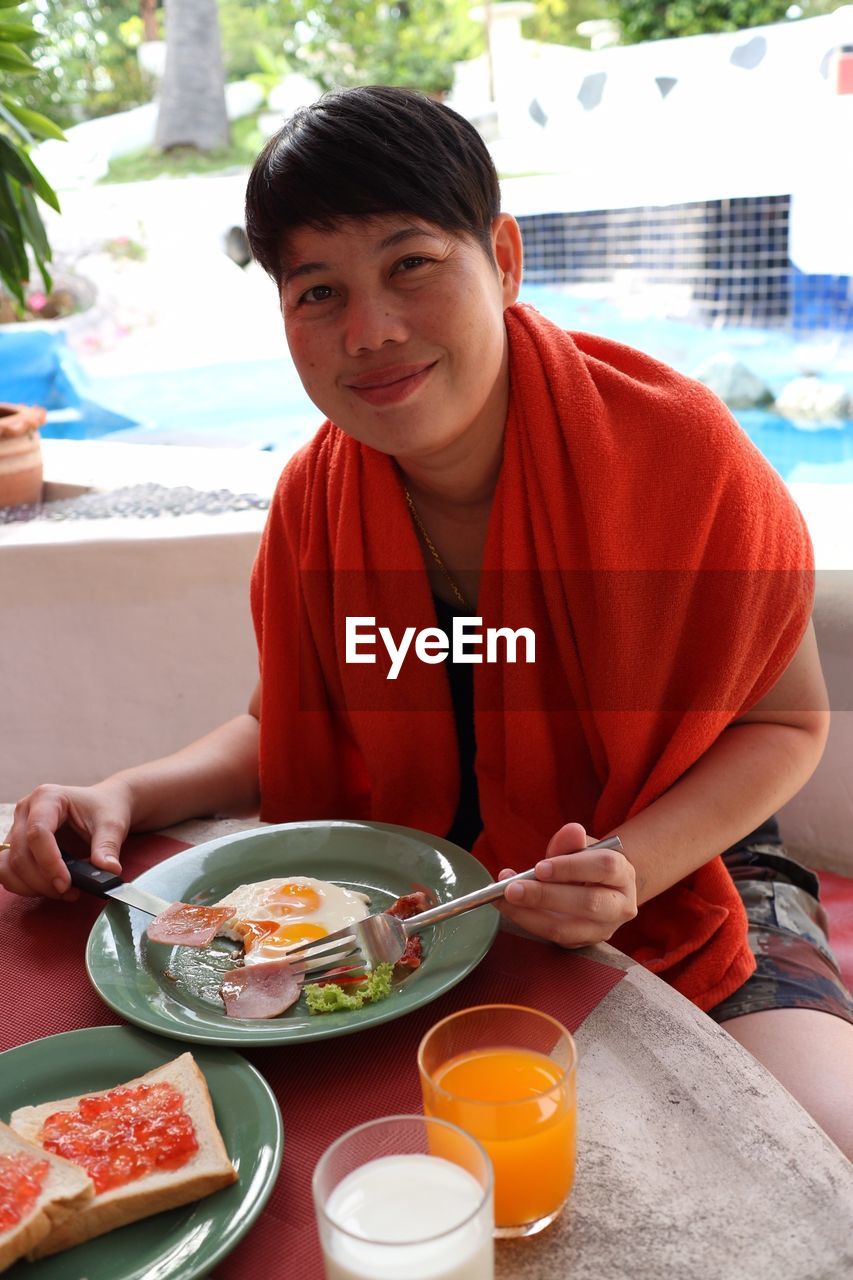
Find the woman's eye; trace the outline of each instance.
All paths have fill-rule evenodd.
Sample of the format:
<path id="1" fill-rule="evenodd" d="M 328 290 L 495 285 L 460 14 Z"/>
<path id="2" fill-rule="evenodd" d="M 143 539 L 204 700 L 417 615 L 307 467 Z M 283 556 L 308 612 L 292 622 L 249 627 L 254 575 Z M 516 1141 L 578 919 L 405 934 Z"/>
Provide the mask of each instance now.
<path id="1" fill-rule="evenodd" d="M 412 255 L 401 260 L 399 264 L 399 269 L 406 271 L 414 269 L 427 263 L 430 259 L 424 256 L 418 255 Z"/>
<path id="2" fill-rule="evenodd" d="M 320 285 L 316 285 L 305 291 L 299 298 L 299 303 L 317 303 L 326 301 L 334 295 L 334 291 L 330 286 Z"/>

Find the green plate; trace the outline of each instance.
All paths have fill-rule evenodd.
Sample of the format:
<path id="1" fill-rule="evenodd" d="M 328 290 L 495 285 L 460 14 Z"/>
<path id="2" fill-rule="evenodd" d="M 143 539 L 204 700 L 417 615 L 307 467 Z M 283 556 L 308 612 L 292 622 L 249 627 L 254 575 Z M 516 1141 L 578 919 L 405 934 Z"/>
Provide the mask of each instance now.
<path id="1" fill-rule="evenodd" d="M 35 1263 L 20 1261 L 4 1274 L 4 1280 L 190 1280 L 205 1275 L 233 1248 L 254 1222 L 271 1194 L 281 1162 L 284 1135 L 277 1101 L 263 1077 L 241 1056 L 228 1050 L 198 1049 L 192 1055 L 206 1078 L 226 1149 L 240 1176 L 236 1183 L 197 1202 L 152 1216 Z M 44 1038 L 0 1053 L 0 1118 L 6 1121 L 16 1108 L 113 1087 L 170 1061 L 182 1051 L 177 1046 L 127 1027 L 110 1026 L 91 1028 Z"/>
<path id="2" fill-rule="evenodd" d="M 150 916 L 111 901 L 92 928 L 85 958 L 90 979 L 104 1001 L 127 1020 L 159 1034 L 193 1042 L 244 1045 L 282 1044 L 348 1034 L 398 1017 L 434 999 L 465 977 L 487 953 L 496 933 L 500 915 L 488 905 L 435 926 L 424 934 L 424 960 L 421 967 L 397 982 L 389 998 L 358 1010 L 312 1016 L 302 1000 L 276 1020 L 227 1018 L 218 993 L 223 973 L 233 966 L 237 945 L 218 940 L 206 950 L 151 944 L 145 932 Z M 209 903 L 219 901 L 240 884 L 278 876 L 308 875 L 368 893 L 371 911 L 382 910 L 396 898 L 415 889 L 426 889 L 441 903 L 492 882 L 483 865 L 451 842 L 407 828 L 382 824 L 327 821 L 269 826 L 216 839 L 178 854 L 138 877 L 135 883 L 165 899 Z"/>

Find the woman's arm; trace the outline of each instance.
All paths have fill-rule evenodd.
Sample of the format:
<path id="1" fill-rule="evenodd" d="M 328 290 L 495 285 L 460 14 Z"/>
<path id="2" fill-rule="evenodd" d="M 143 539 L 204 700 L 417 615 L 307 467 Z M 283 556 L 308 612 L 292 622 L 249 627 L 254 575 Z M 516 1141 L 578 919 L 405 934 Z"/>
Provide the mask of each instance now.
<path id="1" fill-rule="evenodd" d="M 791 662 L 773 688 L 746 714 L 730 724 L 707 751 L 663 796 L 617 828 L 625 854 L 583 852 L 587 836 L 578 823 L 569 824 L 556 833 L 537 868 L 537 880 L 512 886 L 506 896 L 505 914 L 521 927 L 564 945 L 575 946 L 605 940 L 636 913 L 637 907 L 695 870 L 752 830 L 800 790 L 816 768 L 824 748 L 829 724 L 828 701 L 811 622 Z"/>
<path id="2" fill-rule="evenodd" d="M 93 786 L 77 787 L 43 784 L 18 802 L 8 839 L 11 848 L 0 852 L 0 884 L 19 894 L 60 897 L 70 890 L 70 878 L 61 857 L 54 833 L 67 822 L 90 842 L 90 859 L 98 866 L 116 872 L 120 870 L 119 853 L 127 832 L 157 829 L 191 817 L 218 812 L 256 812 L 259 802 L 258 748 L 260 684 L 252 695 L 247 713 L 240 715 L 172 755 L 121 771 Z"/>

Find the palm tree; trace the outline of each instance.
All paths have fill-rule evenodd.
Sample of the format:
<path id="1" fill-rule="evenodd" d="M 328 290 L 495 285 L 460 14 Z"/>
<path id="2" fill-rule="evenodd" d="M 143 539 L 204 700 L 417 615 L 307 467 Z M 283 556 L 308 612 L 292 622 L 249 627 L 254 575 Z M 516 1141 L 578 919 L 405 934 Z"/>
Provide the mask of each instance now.
<path id="1" fill-rule="evenodd" d="M 165 0 L 166 58 L 154 144 L 161 150 L 183 145 L 206 151 L 228 146 L 229 129 L 225 103 L 224 78 L 216 0 Z"/>

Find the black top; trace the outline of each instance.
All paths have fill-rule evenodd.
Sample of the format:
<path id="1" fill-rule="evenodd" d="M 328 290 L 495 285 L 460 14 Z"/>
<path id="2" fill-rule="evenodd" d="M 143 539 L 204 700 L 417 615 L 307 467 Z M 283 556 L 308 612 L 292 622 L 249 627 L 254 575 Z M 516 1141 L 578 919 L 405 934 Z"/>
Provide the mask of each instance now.
<path id="1" fill-rule="evenodd" d="M 460 790 L 456 813 L 446 838 L 469 851 L 482 828 L 477 781 L 474 766 L 476 747 L 474 723 L 474 669 L 470 663 L 454 663 L 450 652 L 445 663 L 453 707 L 459 756 Z M 470 611 L 450 604 L 433 595 L 438 625 L 449 637 L 452 633 L 453 617 L 458 616 L 469 616 Z"/>

